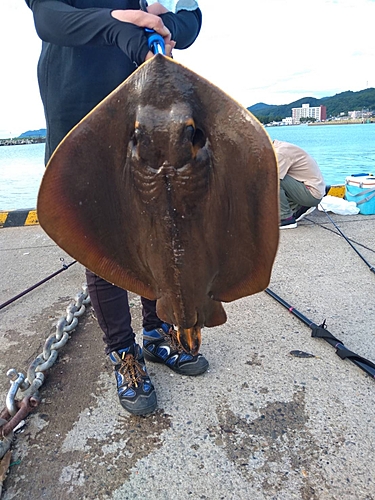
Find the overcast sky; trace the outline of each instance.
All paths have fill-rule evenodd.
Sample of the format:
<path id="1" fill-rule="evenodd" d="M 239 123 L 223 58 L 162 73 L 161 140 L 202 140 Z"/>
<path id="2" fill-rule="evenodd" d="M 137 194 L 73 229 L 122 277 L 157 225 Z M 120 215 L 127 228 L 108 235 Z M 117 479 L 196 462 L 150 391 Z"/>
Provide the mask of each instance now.
<path id="1" fill-rule="evenodd" d="M 261 102 L 269 104 L 287 104 L 303 97 L 310 96 L 320 98 L 349 90 L 356 91 L 375 86 L 375 44 L 373 25 L 375 17 L 375 0 L 240 0 L 229 2 L 210 0 L 199 0 L 203 14 L 203 26 L 200 36 L 193 46 L 185 51 L 175 51 L 174 58 L 217 85 L 246 107 Z M 35 32 L 32 15 L 23 0 L 0 0 L 0 31 L 1 63 L 0 94 L 0 138 L 18 135 L 27 130 L 45 128 L 45 123 L 36 78 L 36 69 L 41 43 Z M 226 2 L 231 8 L 223 8 Z"/>

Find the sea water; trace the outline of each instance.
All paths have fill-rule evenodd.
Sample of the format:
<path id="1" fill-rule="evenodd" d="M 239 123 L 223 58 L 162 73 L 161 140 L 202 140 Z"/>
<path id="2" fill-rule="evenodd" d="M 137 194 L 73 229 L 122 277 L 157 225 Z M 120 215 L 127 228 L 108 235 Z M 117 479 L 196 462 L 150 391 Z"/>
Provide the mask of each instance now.
<path id="1" fill-rule="evenodd" d="M 35 208 L 38 190 L 44 171 L 44 143 L 39 144 L 4 146 L 0 146 L 0 211 L 6 211 L 16 209 L 26 209 Z"/>
<path id="2" fill-rule="evenodd" d="M 320 125 L 310 126 L 306 125 L 290 126 L 267 127 L 266 129 L 271 138 L 293 143 L 308 152 L 317 162 L 323 174 L 326 184 L 331 185 L 344 183 L 347 176 L 358 173 L 375 174 L 375 124 L 370 123 L 366 124 L 336 125 Z"/>
<path id="3" fill-rule="evenodd" d="M 320 167 L 327 184 L 344 184 L 346 176 L 358 173 L 375 173 L 375 124 L 352 124 L 354 125 L 289 126 L 267 127 L 266 130 L 270 138 L 290 142 L 299 146 L 315 158 Z M 0 146 L 0 210 L 24 209 L 35 208 L 38 190 L 44 171 L 44 144 L 34 144 L 36 145 Z"/>

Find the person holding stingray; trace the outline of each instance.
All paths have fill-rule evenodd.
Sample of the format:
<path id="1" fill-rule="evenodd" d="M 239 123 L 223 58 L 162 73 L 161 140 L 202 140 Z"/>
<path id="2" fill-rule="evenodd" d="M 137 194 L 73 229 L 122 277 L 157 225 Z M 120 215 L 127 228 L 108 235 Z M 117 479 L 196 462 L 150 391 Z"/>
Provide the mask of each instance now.
<path id="1" fill-rule="evenodd" d="M 173 48 L 184 49 L 190 46 L 198 36 L 202 21 L 201 12 L 195 0 L 150 2 L 147 13 L 140 10 L 138 0 L 25 0 L 33 13 L 36 30 L 43 43 L 38 66 L 38 81 L 45 113 L 47 130 L 45 157 L 47 163 L 55 149 L 65 136 L 77 123 L 145 61 L 153 56 L 149 49 L 145 28 L 152 29 L 164 38 L 167 56 Z M 179 343 L 172 325 L 162 322 L 156 314 L 156 302 L 142 297 L 143 331 L 143 349 L 136 342 L 132 327 L 127 291 L 113 285 L 86 269 L 86 275 L 89 293 L 99 324 L 104 333 L 105 350 L 114 366 L 119 400 L 123 408 L 135 415 L 143 415 L 153 412 L 157 405 L 155 389 L 147 373 L 144 358 L 164 364 L 179 374 L 196 376 L 208 370 L 209 363 L 202 354 L 193 355 L 185 352 Z"/>

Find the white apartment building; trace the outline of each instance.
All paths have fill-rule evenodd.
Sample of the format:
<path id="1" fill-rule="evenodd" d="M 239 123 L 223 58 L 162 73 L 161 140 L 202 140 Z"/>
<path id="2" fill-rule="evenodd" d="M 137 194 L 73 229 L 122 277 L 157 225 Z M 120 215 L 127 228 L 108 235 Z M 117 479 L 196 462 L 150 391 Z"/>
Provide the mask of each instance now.
<path id="1" fill-rule="evenodd" d="M 312 107 L 308 104 L 302 104 L 302 108 L 292 108 L 292 120 L 293 124 L 299 124 L 301 118 L 314 118 L 318 121 L 322 121 L 326 119 L 326 107 L 324 106 Z"/>

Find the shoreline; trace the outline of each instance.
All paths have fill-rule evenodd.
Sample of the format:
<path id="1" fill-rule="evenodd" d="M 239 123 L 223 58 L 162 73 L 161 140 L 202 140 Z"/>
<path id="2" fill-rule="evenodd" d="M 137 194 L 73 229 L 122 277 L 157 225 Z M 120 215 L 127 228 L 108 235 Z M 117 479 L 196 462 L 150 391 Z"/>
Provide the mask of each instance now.
<path id="1" fill-rule="evenodd" d="M 308 123 L 290 124 L 280 124 L 274 125 L 268 124 L 262 125 L 267 128 L 272 127 L 289 127 L 310 126 L 314 126 L 337 125 L 342 125 L 371 124 L 375 123 L 375 118 L 371 118 L 364 121 L 363 119 L 353 120 L 339 120 L 335 121 L 313 122 Z"/>
<path id="2" fill-rule="evenodd" d="M 26 145 L 42 143 L 45 143 L 46 139 L 45 137 L 32 137 L 28 138 L 24 137 L 26 138 L 16 138 L 0 139 L 0 146 L 5 146 Z"/>
<path id="3" fill-rule="evenodd" d="M 311 126 L 332 125 L 339 125 L 370 124 L 375 123 L 375 120 L 372 118 L 365 120 L 360 119 L 356 120 L 343 120 L 331 121 L 319 122 L 309 123 L 306 125 Z"/>

